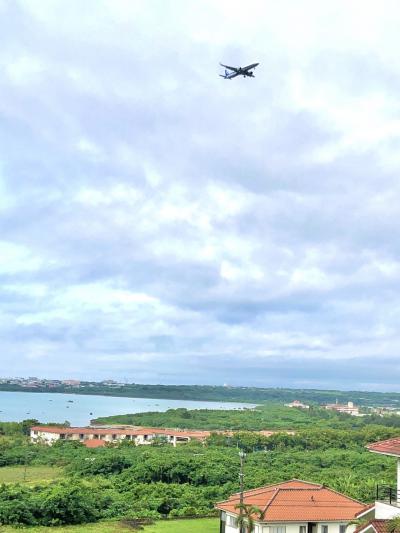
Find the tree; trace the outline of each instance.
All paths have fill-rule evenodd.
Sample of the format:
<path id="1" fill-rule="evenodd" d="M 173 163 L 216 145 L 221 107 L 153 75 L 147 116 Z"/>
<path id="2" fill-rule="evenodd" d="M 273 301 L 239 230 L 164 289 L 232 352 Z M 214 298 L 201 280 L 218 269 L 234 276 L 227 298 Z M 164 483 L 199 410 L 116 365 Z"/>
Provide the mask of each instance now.
<path id="1" fill-rule="evenodd" d="M 234 509 L 239 509 L 240 513 L 236 521 L 237 525 L 241 531 L 246 527 L 246 533 L 252 533 L 254 529 L 255 522 L 253 516 L 255 515 L 261 520 L 263 520 L 265 512 L 256 506 L 242 503 L 244 504 L 237 504 Z"/>
<path id="2" fill-rule="evenodd" d="M 400 516 L 397 516 L 389 521 L 387 527 L 387 529 L 388 533 L 400 533 Z"/>

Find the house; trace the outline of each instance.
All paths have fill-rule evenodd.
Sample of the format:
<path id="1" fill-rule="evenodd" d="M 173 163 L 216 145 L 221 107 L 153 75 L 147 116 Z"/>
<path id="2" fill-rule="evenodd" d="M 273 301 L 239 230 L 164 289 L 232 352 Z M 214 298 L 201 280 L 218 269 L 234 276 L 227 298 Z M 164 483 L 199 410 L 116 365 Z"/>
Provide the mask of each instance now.
<path id="1" fill-rule="evenodd" d="M 319 484 L 294 479 L 289 481 L 245 491 L 243 493 L 243 503 L 247 505 L 256 506 L 262 511 L 262 515 L 256 514 L 252 516 L 255 524 L 254 533 L 353 533 L 356 527 L 350 523 L 367 507 L 362 503 Z M 216 504 L 216 508 L 220 511 L 220 533 L 240 533 L 236 522 L 241 510 L 236 507 L 241 501 L 240 493 L 235 493 L 227 500 Z"/>
<path id="2" fill-rule="evenodd" d="M 388 533 L 388 528 L 387 530 L 389 520 L 383 519 L 373 519 L 368 522 L 368 523 L 360 525 L 355 531 L 355 533 Z"/>
<path id="3" fill-rule="evenodd" d="M 193 430 L 187 431 L 162 428 L 132 427 L 119 428 L 72 427 L 32 426 L 30 432 L 31 442 L 51 445 L 60 440 L 68 440 L 79 441 L 89 447 L 96 447 L 101 446 L 98 441 L 102 441 L 105 443 L 116 443 L 125 440 L 131 441 L 138 445 L 149 445 L 158 440 L 171 444 L 175 446 L 195 440 L 202 442 L 212 434 L 208 431 L 203 431 Z M 93 440 L 98 442 L 96 444 L 87 442 Z"/>
<path id="4" fill-rule="evenodd" d="M 372 452 L 393 457 L 397 459 L 397 487 L 378 486 L 377 488 L 376 501 L 373 509 L 374 511 L 374 520 L 391 519 L 400 516 L 400 437 L 397 437 L 367 445 L 367 449 Z M 373 533 L 372 530 L 367 533 Z"/>
<path id="5" fill-rule="evenodd" d="M 346 404 L 338 404 L 340 403 L 329 404 L 325 405 L 325 409 L 335 411 L 337 412 L 349 414 L 353 416 L 361 416 L 359 412 L 359 408 L 355 406 L 353 402 L 350 401 Z"/>
<path id="6" fill-rule="evenodd" d="M 305 404 L 298 400 L 294 400 L 294 401 L 290 403 L 284 404 L 285 407 L 293 408 L 308 409 L 310 408 L 310 406 Z"/>

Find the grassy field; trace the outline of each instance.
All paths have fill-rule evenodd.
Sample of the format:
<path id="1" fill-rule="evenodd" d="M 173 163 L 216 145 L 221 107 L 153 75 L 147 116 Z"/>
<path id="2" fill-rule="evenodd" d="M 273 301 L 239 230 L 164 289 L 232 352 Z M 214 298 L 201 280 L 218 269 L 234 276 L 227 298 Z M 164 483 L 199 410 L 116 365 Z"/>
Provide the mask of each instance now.
<path id="1" fill-rule="evenodd" d="M 26 466 L 26 470 L 24 466 L 8 466 L 0 468 L 0 483 L 24 483 L 31 484 L 48 482 L 59 477 L 63 469 L 47 466 Z"/>
<path id="2" fill-rule="evenodd" d="M 219 524 L 218 519 L 213 518 L 211 519 L 182 520 L 160 521 L 152 525 L 144 527 L 143 533 L 217 533 L 219 530 Z M 132 528 L 122 525 L 116 521 L 108 521 L 91 524 L 75 526 L 55 527 L 40 527 L 24 528 L 25 533 L 120 533 L 135 532 Z M 15 533 L 20 532 L 22 530 L 6 526 L 0 527 L 0 533 Z"/>
<path id="3" fill-rule="evenodd" d="M 219 530 L 219 520 L 214 518 L 210 519 L 185 520 L 167 521 L 161 521 L 157 522 L 153 525 L 144 528 L 144 533 L 217 533 Z"/>

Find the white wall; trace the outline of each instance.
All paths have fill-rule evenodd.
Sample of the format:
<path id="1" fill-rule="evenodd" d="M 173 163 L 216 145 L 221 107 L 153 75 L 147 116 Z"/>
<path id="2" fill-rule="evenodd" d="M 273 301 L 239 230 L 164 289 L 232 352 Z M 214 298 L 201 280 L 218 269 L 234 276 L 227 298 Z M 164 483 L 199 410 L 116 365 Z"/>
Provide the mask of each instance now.
<path id="1" fill-rule="evenodd" d="M 376 502 L 375 507 L 375 518 L 378 519 L 391 519 L 397 516 L 400 516 L 400 508 L 381 502 Z"/>
<path id="2" fill-rule="evenodd" d="M 59 434 L 47 432 L 39 431 L 35 434 L 31 429 L 31 441 L 34 442 L 43 442 L 48 444 L 52 444 L 58 440 L 59 440 Z"/>
<path id="3" fill-rule="evenodd" d="M 306 526 L 306 532 L 307 530 L 307 522 L 301 522 L 297 523 L 281 523 L 259 524 L 259 533 L 269 533 L 269 526 L 286 526 L 286 533 L 299 533 L 300 529 L 300 526 Z M 340 525 L 347 524 L 346 520 L 339 522 L 323 522 L 317 523 L 317 533 L 321 533 L 322 529 L 322 525 L 328 525 L 328 533 L 340 533 Z M 238 533 L 239 529 L 235 527 L 229 526 L 227 521 L 226 525 L 225 533 Z M 346 533 L 353 533 L 356 528 L 356 525 L 351 525 L 347 528 Z M 229 515 L 227 513 L 227 520 Z"/>

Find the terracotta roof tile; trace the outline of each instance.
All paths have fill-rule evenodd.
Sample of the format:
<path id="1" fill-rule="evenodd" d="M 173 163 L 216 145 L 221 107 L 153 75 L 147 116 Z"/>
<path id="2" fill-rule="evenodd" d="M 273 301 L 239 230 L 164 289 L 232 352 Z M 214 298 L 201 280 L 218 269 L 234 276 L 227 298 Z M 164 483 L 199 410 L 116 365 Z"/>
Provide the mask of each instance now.
<path id="1" fill-rule="evenodd" d="M 364 514 L 369 512 L 370 511 L 374 510 L 375 506 L 375 503 L 371 503 L 363 508 L 360 512 L 358 512 L 356 516 L 359 517 L 363 516 Z"/>
<path id="2" fill-rule="evenodd" d="M 94 448 L 103 447 L 106 445 L 106 441 L 98 439 L 89 439 L 87 440 L 86 440 L 82 443 L 88 448 Z"/>
<path id="3" fill-rule="evenodd" d="M 275 522 L 306 521 L 310 522 L 352 520 L 358 512 L 365 508 L 364 504 L 321 485 L 296 480 L 269 486 L 263 487 L 244 492 L 244 503 L 257 506 L 265 512 L 263 522 Z M 216 508 L 236 514 L 240 512 L 234 507 L 241 501 L 238 493 L 233 495 L 226 501 L 218 503 Z"/>
<path id="4" fill-rule="evenodd" d="M 386 440 L 370 444 L 367 447 L 368 450 L 378 453 L 391 455 L 400 456 L 400 437 L 396 437 L 398 438 L 393 438 Z"/>
<path id="5" fill-rule="evenodd" d="M 377 533 L 388 533 L 388 528 L 387 530 L 389 520 L 379 519 L 376 519 L 372 520 L 366 524 L 361 525 L 356 529 L 354 533 L 360 533 L 364 531 L 366 531 L 370 528 L 374 528 L 372 529 Z"/>
<path id="6" fill-rule="evenodd" d="M 164 428 L 132 427 L 124 429 L 118 428 L 107 428 L 109 429 L 90 427 L 63 427 L 41 426 L 32 426 L 31 430 L 57 434 L 63 434 L 70 435 L 70 434 L 97 435 L 167 435 L 179 437 L 190 437 L 196 439 L 203 439 L 209 437 L 211 433 L 209 431 L 187 430 L 189 431 Z"/>

